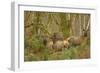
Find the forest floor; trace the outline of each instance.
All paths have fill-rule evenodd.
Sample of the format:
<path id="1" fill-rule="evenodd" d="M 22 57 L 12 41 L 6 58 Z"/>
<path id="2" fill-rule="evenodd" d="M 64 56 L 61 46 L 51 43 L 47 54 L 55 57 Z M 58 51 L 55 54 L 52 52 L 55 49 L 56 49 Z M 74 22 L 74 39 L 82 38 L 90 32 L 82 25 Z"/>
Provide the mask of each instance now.
<path id="1" fill-rule="evenodd" d="M 65 60 L 78 59 L 86 59 L 90 58 L 90 49 L 89 45 L 84 45 L 86 46 L 82 45 L 80 46 L 72 47 L 68 48 L 64 48 L 63 50 L 56 51 L 55 49 L 51 49 L 39 50 L 36 52 L 35 52 L 32 50 L 26 50 L 24 51 L 28 54 L 24 54 L 25 56 L 24 57 L 24 61 L 43 61 L 56 60 Z"/>

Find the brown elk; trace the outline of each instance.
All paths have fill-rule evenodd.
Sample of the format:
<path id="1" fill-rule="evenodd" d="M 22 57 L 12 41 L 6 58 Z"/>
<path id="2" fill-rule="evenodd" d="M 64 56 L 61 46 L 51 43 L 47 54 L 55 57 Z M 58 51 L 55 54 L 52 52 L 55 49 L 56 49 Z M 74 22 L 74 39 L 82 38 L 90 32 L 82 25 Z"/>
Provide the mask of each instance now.
<path id="1" fill-rule="evenodd" d="M 69 44 L 66 38 L 64 41 L 63 37 L 63 35 L 62 37 L 59 33 L 55 33 L 50 37 L 46 37 L 44 38 L 43 43 L 47 48 L 57 50 L 62 50 L 64 48 L 68 48 L 69 46 Z"/>
<path id="2" fill-rule="evenodd" d="M 62 50 L 66 48 L 68 49 L 69 47 L 69 42 L 66 40 L 58 40 L 53 44 L 53 48 L 59 51 L 60 50 Z"/>
<path id="3" fill-rule="evenodd" d="M 53 49 L 53 41 L 48 41 L 46 45 L 46 48 L 51 49 Z"/>
<path id="4" fill-rule="evenodd" d="M 82 28 L 82 32 L 83 32 L 81 36 L 71 36 L 68 38 L 67 39 L 70 45 L 71 46 L 75 46 L 79 45 L 88 40 L 89 40 L 90 35 L 89 32 L 90 32 L 89 29 L 89 22 L 87 26 L 85 27 L 87 28 Z"/>
<path id="5" fill-rule="evenodd" d="M 44 46 L 47 48 L 52 49 L 53 43 L 53 42 L 48 36 L 44 36 L 43 41 Z"/>

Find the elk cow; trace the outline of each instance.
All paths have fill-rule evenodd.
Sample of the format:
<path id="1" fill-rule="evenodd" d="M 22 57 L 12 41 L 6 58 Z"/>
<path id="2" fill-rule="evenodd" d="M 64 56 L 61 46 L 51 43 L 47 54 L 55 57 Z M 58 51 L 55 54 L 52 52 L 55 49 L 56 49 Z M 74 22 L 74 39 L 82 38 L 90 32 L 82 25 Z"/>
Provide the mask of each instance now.
<path id="1" fill-rule="evenodd" d="M 71 47 L 72 46 L 76 46 L 82 44 L 82 43 L 87 41 L 87 39 L 88 41 L 90 37 L 89 34 L 90 36 L 89 31 L 90 33 L 89 28 L 89 22 L 88 24 L 85 29 L 84 27 L 82 30 L 82 32 L 83 32 L 81 36 L 71 36 L 67 39 Z"/>
<path id="2" fill-rule="evenodd" d="M 53 47 L 53 41 L 48 41 L 46 45 L 46 48 L 52 49 Z"/>
<path id="3" fill-rule="evenodd" d="M 68 42 L 70 43 L 70 46 L 76 46 L 81 44 L 84 38 L 80 36 L 72 36 L 68 38 Z"/>
<path id="4" fill-rule="evenodd" d="M 68 48 L 69 46 L 68 40 L 66 39 L 64 40 L 62 36 L 58 33 L 54 33 L 51 37 L 45 37 L 43 41 L 43 43 L 45 46 L 46 47 L 49 49 L 60 50 L 65 49 L 63 48 Z"/>
<path id="5" fill-rule="evenodd" d="M 60 50 L 62 50 L 66 48 L 68 49 L 69 48 L 69 44 L 67 40 L 60 40 L 56 41 L 53 45 L 53 48 L 59 51 Z"/>
<path id="6" fill-rule="evenodd" d="M 57 50 L 58 51 L 63 49 L 61 48 L 65 48 L 64 47 L 63 41 L 60 40 L 56 41 L 53 45 L 53 49 Z"/>
<path id="7" fill-rule="evenodd" d="M 52 49 L 53 43 L 53 42 L 49 37 L 45 36 L 43 40 L 43 43 L 46 48 L 51 49 Z"/>
<path id="8" fill-rule="evenodd" d="M 53 49 L 60 50 L 65 49 L 63 48 L 68 48 L 69 46 L 69 44 L 66 38 L 65 41 L 62 35 L 58 33 L 54 33 L 52 37 L 53 45 Z"/>

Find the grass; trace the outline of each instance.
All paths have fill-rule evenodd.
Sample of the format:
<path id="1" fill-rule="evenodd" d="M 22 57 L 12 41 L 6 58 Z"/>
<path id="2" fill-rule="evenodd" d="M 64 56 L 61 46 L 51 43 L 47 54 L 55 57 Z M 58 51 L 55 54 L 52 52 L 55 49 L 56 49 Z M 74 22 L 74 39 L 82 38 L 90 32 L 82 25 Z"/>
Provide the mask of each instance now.
<path id="1" fill-rule="evenodd" d="M 25 57 L 24 55 L 24 61 L 39 61 L 54 60 L 62 60 L 67 59 L 65 60 L 70 59 L 86 59 L 90 58 L 90 48 L 88 44 L 84 43 L 83 43 L 80 45 L 76 46 L 72 46 L 69 48 L 63 48 L 63 50 L 59 51 L 55 51 L 55 49 L 44 48 L 46 47 L 44 46 L 43 45 L 39 43 L 40 44 L 39 46 L 37 42 L 37 44 L 34 49 L 32 46 L 32 49 L 26 48 L 24 52 Z M 38 49 L 39 50 L 36 49 L 37 47 Z"/>

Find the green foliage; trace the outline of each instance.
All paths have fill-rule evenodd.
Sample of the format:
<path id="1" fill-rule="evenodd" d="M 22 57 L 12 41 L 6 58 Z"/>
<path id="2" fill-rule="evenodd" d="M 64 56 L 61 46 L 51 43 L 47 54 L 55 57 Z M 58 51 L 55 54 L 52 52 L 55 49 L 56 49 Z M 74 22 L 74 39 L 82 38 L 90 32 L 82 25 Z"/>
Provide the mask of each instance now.
<path id="1" fill-rule="evenodd" d="M 45 48 L 42 50 L 40 55 L 36 54 L 34 57 L 34 53 L 32 57 L 32 55 L 28 55 L 26 59 L 29 59 L 25 61 L 30 61 L 43 60 L 58 60 L 71 59 L 75 59 L 86 58 L 84 57 L 89 58 L 90 56 L 89 57 L 89 53 L 88 49 L 89 51 L 89 46 L 85 45 L 82 44 L 82 45 L 75 47 L 66 48 L 65 50 L 59 51 L 54 52 L 54 50 L 50 50 L 46 48 Z M 88 55 L 84 56 L 85 55 L 81 56 L 80 55 L 85 52 L 86 54 L 88 53 Z M 51 52 L 53 53 L 50 53 Z M 41 56 L 41 57 L 40 58 L 40 56 Z M 87 52 L 87 53 L 86 53 L 86 52 Z"/>
<path id="2" fill-rule="evenodd" d="M 86 42 L 82 42 L 82 44 L 77 46 L 71 46 L 68 48 L 60 48 L 63 49 L 59 51 L 55 50 L 58 48 L 53 49 L 47 48 L 43 43 L 43 37 L 41 36 L 48 35 L 50 37 L 54 34 L 52 33 L 56 33 L 56 32 L 60 33 L 63 37 L 63 39 L 65 39 L 71 36 L 71 35 L 75 35 L 76 34 L 80 35 L 79 32 L 82 32 L 80 27 L 81 25 L 87 27 L 85 26 L 87 25 L 82 23 L 87 23 L 89 19 L 89 14 L 79 14 L 67 13 L 63 13 L 57 12 L 59 13 L 53 12 L 37 12 L 27 11 L 23 14 L 25 14 L 24 21 L 25 25 L 24 36 L 24 61 L 39 61 L 44 60 L 42 61 L 47 60 L 59 60 L 70 59 L 74 59 L 89 58 L 90 56 L 90 40 L 86 40 Z M 83 20 L 85 15 L 85 17 L 88 17 L 84 20 Z"/>

